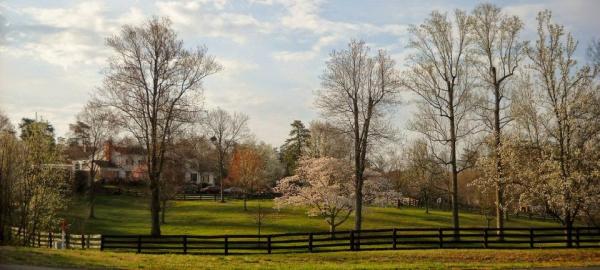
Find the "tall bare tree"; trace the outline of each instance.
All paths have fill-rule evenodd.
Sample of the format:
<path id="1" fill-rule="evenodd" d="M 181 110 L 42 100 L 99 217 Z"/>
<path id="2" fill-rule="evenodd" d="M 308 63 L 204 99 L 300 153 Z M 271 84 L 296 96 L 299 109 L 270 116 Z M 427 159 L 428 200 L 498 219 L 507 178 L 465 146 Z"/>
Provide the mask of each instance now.
<path id="1" fill-rule="evenodd" d="M 214 58 L 208 55 L 205 46 L 190 50 L 183 47 L 183 41 L 179 40 L 168 19 L 153 18 L 140 25 L 124 25 L 119 33 L 106 39 L 106 43 L 114 52 L 114 56 L 109 59 L 109 63 L 102 86 L 98 90 L 96 101 L 99 104 L 112 107 L 120 116 L 121 123 L 146 149 L 146 161 L 151 193 L 151 235 L 160 235 L 159 213 L 160 209 L 160 180 L 166 152 L 174 131 L 195 120 L 200 109 L 200 101 L 203 79 L 219 71 L 222 67 L 215 62 Z"/>
<path id="2" fill-rule="evenodd" d="M 394 62 L 386 51 L 380 50 L 372 57 L 369 47 L 362 41 L 353 41 L 349 42 L 348 49 L 332 52 L 326 64 L 326 69 L 322 76 L 322 89 L 317 92 L 316 104 L 324 116 L 338 128 L 350 135 L 353 141 L 353 151 L 355 182 L 355 230 L 361 230 L 363 197 L 364 173 L 370 144 L 377 140 L 394 135 L 386 118 L 386 111 L 398 101 L 398 94 L 400 87 L 399 77 Z"/>
<path id="3" fill-rule="evenodd" d="M 228 160 L 228 157 L 236 144 L 243 138 L 247 136 L 249 131 L 247 126 L 248 116 L 241 113 L 234 113 L 233 115 L 226 111 L 220 108 L 218 108 L 208 112 L 208 115 L 204 124 L 207 130 L 207 134 L 216 147 L 218 157 L 217 162 L 219 175 L 220 195 L 220 201 L 224 203 L 224 188 L 223 181 L 225 177 L 225 167 Z"/>
<path id="4" fill-rule="evenodd" d="M 508 98 L 511 81 L 524 55 L 525 42 L 519 41 L 519 34 L 523 28 L 523 24 L 518 17 L 505 15 L 500 8 L 492 4 L 486 3 L 476 7 L 472 13 L 472 36 L 477 54 L 475 62 L 483 92 L 481 108 L 483 121 L 493 135 L 492 149 L 495 160 L 495 177 L 489 182 L 495 186 L 496 225 L 498 229 L 504 228 L 504 209 L 503 194 L 504 190 L 502 160 L 500 148 L 502 140 L 502 129 L 510 120 L 510 116 L 507 112 L 510 105 Z M 501 237 L 502 230 L 497 230 Z"/>
<path id="5" fill-rule="evenodd" d="M 468 17 L 463 11 L 456 10 L 452 21 L 446 14 L 435 11 L 420 25 L 410 27 L 411 36 L 408 47 L 415 51 L 409 58 L 409 69 L 405 75 L 405 86 L 420 97 L 419 111 L 415 120 L 411 123 L 411 128 L 423 134 L 435 145 L 442 147 L 445 154 L 435 153 L 436 157 L 443 165 L 451 167 L 451 187 L 453 226 L 455 230 L 455 237 L 458 237 L 459 221 L 458 192 L 458 175 L 461 171 L 458 151 L 460 151 L 459 143 L 474 131 L 468 124 L 469 116 L 474 108 L 472 97 L 473 83 L 471 78 L 468 54 L 472 43 L 468 33 L 470 24 Z"/>
<path id="6" fill-rule="evenodd" d="M 89 170 L 88 181 L 88 191 L 89 207 L 88 218 L 95 218 L 94 208 L 95 202 L 95 180 L 98 167 L 95 162 L 98 158 L 102 150 L 103 143 L 118 131 L 118 126 L 113 124 L 116 122 L 114 114 L 106 108 L 93 103 L 88 103 L 77 116 L 77 124 L 70 124 L 70 131 L 82 141 L 87 159 L 87 166 Z"/>

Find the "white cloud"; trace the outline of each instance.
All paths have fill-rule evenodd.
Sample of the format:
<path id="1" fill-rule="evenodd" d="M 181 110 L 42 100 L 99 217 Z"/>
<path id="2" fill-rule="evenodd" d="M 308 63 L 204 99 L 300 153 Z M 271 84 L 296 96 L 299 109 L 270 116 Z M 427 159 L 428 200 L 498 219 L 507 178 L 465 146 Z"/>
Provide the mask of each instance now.
<path id="1" fill-rule="evenodd" d="M 312 45 L 311 49 L 306 51 L 285 51 L 275 52 L 271 55 L 277 60 L 285 62 L 298 61 L 306 61 L 311 60 L 317 56 L 321 52 L 322 48 L 332 44 L 340 39 L 340 36 L 331 35 L 323 36 L 318 39 L 316 43 Z"/>
<path id="2" fill-rule="evenodd" d="M 237 43 L 241 44 L 247 41 L 247 36 L 256 33 L 269 33 L 271 30 L 271 24 L 259 21 L 251 15 L 239 13 L 227 12 L 221 10 L 226 3 L 215 4 L 212 9 L 203 1 L 193 1 L 181 2 L 167 1 L 169 2 L 160 1 L 156 3 L 159 15 L 170 17 L 174 24 L 188 32 L 203 36 L 225 38 L 232 40 Z"/>
<path id="3" fill-rule="evenodd" d="M 407 25 L 402 25 L 392 24 L 376 25 L 368 23 L 352 23 L 329 20 L 320 16 L 319 14 L 322 1 L 318 0 L 306 1 L 289 1 L 281 0 L 277 2 L 286 8 L 287 13 L 281 17 L 283 32 L 291 30 L 303 31 L 305 32 L 295 33 L 291 36 L 301 35 L 316 36 L 315 43 L 310 46 L 310 49 L 302 51 L 280 51 L 272 53 L 272 57 L 277 60 L 285 62 L 296 61 L 309 61 L 319 55 L 323 49 L 341 40 L 347 41 L 352 38 L 361 38 L 365 36 L 377 34 L 385 34 L 395 36 L 401 36 L 406 34 Z"/>
<path id="4" fill-rule="evenodd" d="M 29 16 L 34 20 L 41 24 L 58 28 L 81 29 L 96 31 L 100 32 L 105 30 L 105 23 L 103 17 L 104 5 L 100 2 L 93 1 L 89 2 L 81 2 L 71 8 L 39 8 L 35 7 L 31 8 L 25 8 L 20 11 Z"/>
<path id="5" fill-rule="evenodd" d="M 259 67 L 256 63 L 250 63 L 239 60 L 228 58 L 222 58 L 222 57 L 217 59 L 217 62 L 223 66 L 223 72 L 218 74 L 233 77 L 240 75 L 244 72 L 255 70 Z"/>
<path id="6" fill-rule="evenodd" d="M 72 68 L 77 68 L 78 65 L 102 65 L 105 61 L 107 52 L 102 46 L 98 46 L 95 38 L 73 31 L 66 31 L 53 34 L 48 34 L 40 37 L 34 42 L 28 42 L 24 44 L 19 48 L 11 47 L 0 49 L 15 56 L 37 58 L 51 64 L 59 66 L 65 69 Z"/>

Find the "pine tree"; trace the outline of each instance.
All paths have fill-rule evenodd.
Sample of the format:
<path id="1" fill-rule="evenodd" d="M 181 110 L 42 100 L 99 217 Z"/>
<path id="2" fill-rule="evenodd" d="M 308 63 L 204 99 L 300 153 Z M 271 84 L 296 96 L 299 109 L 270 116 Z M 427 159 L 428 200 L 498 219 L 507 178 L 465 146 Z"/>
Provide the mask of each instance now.
<path id="1" fill-rule="evenodd" d="M 300 120 L 296 120 L 291 124 L 292 128 L 289 134 L 289 138 L 286 141 L 281 148 L 281 159 L 285 166 L 286 170 L 286 175 L 290 175 L 293 174 L 297 166 L 298 160 L 302 157 L 306 150 L 309 144 L 310 136 L 310 132 L 304 125 Z"/>

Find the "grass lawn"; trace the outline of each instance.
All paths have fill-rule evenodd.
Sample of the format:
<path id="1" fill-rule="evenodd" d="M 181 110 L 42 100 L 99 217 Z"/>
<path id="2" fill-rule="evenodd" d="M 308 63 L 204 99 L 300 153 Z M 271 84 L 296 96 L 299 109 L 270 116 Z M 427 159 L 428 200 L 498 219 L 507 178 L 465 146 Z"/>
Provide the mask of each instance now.
<path id="1" fill-rule="evenodd" d="M 482 269 L 556 267 L 564 268 L 600 266 L 600 249 L 506 250 L 421 250 L 399 251 L 373 251 L 349 252 L 258 255 L 232 255 L 228 256 L 206 255 L 157 255 L 105 252 L 86 250 L 55 250 L 40 248 L 0 247 L 0 264 L 7 264 L 64 267 L 86 268 L 137 269 L 313 269 L 411 269 L 419 268 L 426 269 L 466 268 L 471 269 Z"/>
<path id="2" fill-rule="evenodd" d="M 259 202 L 263 208 L 273 212 L 263 222 L 262 233 L 275 233 L 321 231 L 329 230 L 327 225 L 320 217 L 307 217 L 305 209 L 297 208 L 289 208 L 278 211 L 273 210 L 273 204 L 271 200 L 255 201 L 249 201 L 249 211 L 244 213 L 242 200 L 234 200 L 223 203 L 206 201 L 170 201 L 166 214 L 166 224 L 161 227 L 162 234 L 253 234 L 257 232 L 255 217 Z M 97 198 L 96 211 L 96 219 L 86 220 L 87 206 L 83 200 L 75 200 L 64 214 L 72 225 L 71 229 L 75 232 L 110 234 L 148 234 L 150 230 L 149 198 L 118 195 L 104 195 Z M 363 228 L 368 229 L 382 228 L 427 227 L 451 227 L 451 213 L 446 211 L 430 211 L 430 214 L 425 214 L 424 209 L 403 207 L 402 209 L 388 208 L 368 207 L 364 215 Z M 525 227 L 558 226 L 558 224 L 550 221 L 532 220 L 525 218 L 512 218 L 506 222 L 506 227 Z M 463 212 L 460 217 L 461 226 L 469 227 L 478 226 L 486 226 L 486 219 L 481 215 Z M 337 229 L 344 230 L 351 229 L 353 225 L 353 216 Z"/>

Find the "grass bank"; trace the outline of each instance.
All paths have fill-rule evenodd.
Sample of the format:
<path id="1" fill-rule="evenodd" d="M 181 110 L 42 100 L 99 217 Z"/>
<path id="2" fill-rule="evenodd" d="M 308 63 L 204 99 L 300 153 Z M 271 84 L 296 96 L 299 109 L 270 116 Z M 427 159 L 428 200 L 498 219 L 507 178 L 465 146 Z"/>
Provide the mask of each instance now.
<path id="1" fill-rule="evenodd" d="M 105 252 L 86 250 L 55 250 L 39 248 L 7 247 L 0 247 L 0 263 L 7 264 L 96 269 L 262 269 L 420 269 L 445 269 L 449 268 L 488 269 L 554 267 L 567 268 L 600 266 L 600 249 L 563 249 L 541 250 L 419 250 L 397 251 L 375 251 L 304 254 L 242 255 L 219 256 L 213 255 L 158 255 Z"/>

